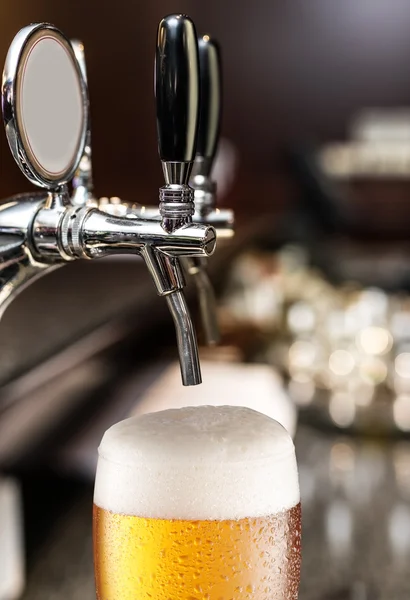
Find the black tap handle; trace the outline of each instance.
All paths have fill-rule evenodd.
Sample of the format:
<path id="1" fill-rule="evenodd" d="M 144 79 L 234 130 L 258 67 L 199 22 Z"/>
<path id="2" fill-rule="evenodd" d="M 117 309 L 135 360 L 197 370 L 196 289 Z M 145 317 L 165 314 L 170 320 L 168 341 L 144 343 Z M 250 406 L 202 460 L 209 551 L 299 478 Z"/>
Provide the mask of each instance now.
<path id="1" fill-rule="evenodd" d="M 199 110 L 199 66 L 197 37 L 194 24 L 190 18 L 181 14 L 174 14 L 163 18 L 158 27 L 155 63 L 155 90 L 157 109 L 157 122 L 159 153 L 162 162 L 191 162 L 195 159 Z"/>
<path id="2" fill-rule="evenodd" d="M 208 172 L 203 174 L 209 174 L 215 155 L 219 139 L 221 119 L 222 90 L 221 71 L 221 60 L 219 44 L 206 35 L 198 39 L 200 74 L 200 106 L 197 151 L 197 157 L 201 157 L 206 164 Z"/>

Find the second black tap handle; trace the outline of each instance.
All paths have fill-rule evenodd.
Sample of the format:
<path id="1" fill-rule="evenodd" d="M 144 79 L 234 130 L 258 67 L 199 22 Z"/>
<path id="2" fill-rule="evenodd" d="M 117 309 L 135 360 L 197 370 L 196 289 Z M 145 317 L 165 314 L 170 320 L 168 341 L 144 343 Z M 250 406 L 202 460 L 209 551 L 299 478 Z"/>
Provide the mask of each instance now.
<path id="1" fill-rule="evenodd" d="M 197 36 L 194 24 L 190 18 L 181 14 L 173 14 L 162 19 L 158 27 L 155 63 L 155 88 L 157 111 L 157 121 L 159 152 L 162 162 L 190 163 L 195 159 L 199 110 L 199 68 Z"/>
<path id="2" fill-rule="evenodd" d="M 219 44 L 207 35 L 205 35 L 198 40 L 200 75 L 200 104 L 198 138 L 197 147 L 197 157 L 202 163 L 201 175 L 209 176 L 212 165 L 215 155 L 219 139 L 221 119 L 222 90 L 221 73 L 221 61 Z"/>

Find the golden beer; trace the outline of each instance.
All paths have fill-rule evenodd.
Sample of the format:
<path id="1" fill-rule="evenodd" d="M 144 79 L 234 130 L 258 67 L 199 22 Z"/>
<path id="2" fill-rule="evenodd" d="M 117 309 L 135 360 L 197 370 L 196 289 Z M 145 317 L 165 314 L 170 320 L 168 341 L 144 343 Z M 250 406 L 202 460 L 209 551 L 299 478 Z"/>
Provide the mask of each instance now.
<path id="1" fill-rule="evenodd" d="M 197 407 L 163 412 L 127 420 L 108 431 L 101 445 L 96 482 L 94 513 L 94 547 L 97 596 L 100 600 L 297 600 L 300 572 L 301 511 L 293 444 L 285 430 L 273 420 L 248 409 L 233 407 Z"/>

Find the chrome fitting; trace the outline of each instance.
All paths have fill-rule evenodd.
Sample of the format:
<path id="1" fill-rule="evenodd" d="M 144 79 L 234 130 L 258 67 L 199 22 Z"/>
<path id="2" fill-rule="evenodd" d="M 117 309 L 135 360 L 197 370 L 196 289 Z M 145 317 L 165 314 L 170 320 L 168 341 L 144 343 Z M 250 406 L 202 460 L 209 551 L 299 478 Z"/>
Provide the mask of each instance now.
<path id="1" fill-rule="evenodd" d="M 194 191 L 190 186 L 182 184 L 168 184 L 160 188 L 159 193 L 159 211 L 161 216 L 166 219 L 178 219 L 176 220 L 186 219 L 186 222 L 191 219 L 195 212 L 194 195 Z"/>

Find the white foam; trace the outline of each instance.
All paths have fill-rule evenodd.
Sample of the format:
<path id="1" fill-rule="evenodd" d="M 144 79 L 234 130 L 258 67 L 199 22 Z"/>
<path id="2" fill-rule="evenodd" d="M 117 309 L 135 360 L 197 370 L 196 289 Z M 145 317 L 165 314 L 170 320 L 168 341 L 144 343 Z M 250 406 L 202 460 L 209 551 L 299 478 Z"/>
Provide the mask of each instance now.
<path id="1" fill-rule="evenodd" d="M 230 406 L 200 406 L 166 410 L 130 418 L 111 427 L 104 435 L 100 445 L 94 497 L 95 504 L 103 508 L 118 513 L 152 518 L 213 520 L 245 518 L 270 515 L 295 506 L 300 499 L 296 460 L 292 439 L 281 425 L 267 416 L 247 408 Z"/>

